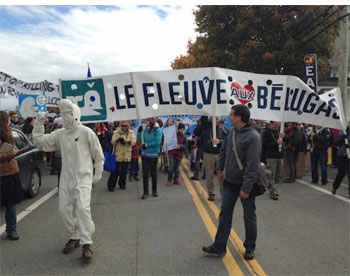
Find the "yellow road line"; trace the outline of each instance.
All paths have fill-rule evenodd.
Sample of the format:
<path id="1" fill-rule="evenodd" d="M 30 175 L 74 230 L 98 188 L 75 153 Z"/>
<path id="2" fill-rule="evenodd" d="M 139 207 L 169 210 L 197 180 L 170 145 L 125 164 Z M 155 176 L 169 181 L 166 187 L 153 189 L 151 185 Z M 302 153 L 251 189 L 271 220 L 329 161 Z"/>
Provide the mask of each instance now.
<path id="1" fill-rule="evenodd" d="M 254 259 L 250 261 L 245 260 L 243 257 L 245 250 L 243 243 L 233 229 L 231 229 L 229 239 L 237 251 L 241 253 L 240 255 L 241 259 L 251 273 L 255 275 L 261 276 L 265 276 L 267 275 L 257 261 Z M 213 212 L 215 217 L 218 218 L 220 213 L 219 209 L 214 202 L 207 201 L 210 208 Z M 207 197 L 207 193 L 202 186 L 199 181 L 193 181 L 197 188 L 200 193 L 205 198 Z M 192 176 L 193 175 L 188 166 L 188 161 L 183 161 L 182 163 L 186 170 L 188 174 L 188 175 Z"/>
<path id="2" fill-rule="evenodd" d="M 195 190 L 192 186 L 190 181 L 187 176 L 184 172 L 182 168 L 180 166 L 180 173 L 188 190 L 192 197 L 194 203 L 212 239 L 213 241 L 217 230 L 205 208 L 202 203 Z M 228 250 L 226 254 L 222 259 L 223 262 L 226 268 L 229 273 L 229 275 L 236 276 L 242 276 L 244 275 L 238 264 L 234 258 L 233 259 L 232 253 Z"/>

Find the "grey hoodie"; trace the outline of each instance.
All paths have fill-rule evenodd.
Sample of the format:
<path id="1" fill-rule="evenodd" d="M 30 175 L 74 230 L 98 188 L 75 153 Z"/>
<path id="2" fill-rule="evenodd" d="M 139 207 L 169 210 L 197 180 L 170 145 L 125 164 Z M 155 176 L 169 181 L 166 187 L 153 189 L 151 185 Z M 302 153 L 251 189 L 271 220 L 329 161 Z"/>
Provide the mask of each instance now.
<path id="1" fill-rule="evenodd" d="M 261 155 L 261 142 L 259 134 L 254 127 L 247 125 L 239 130 L 235 130 L 235 139 L 237 151 L 245 172 L 242 174 L 239 168 L 233 149 L 232 137 L 234 128 L 231 129 L 221 148 L 218 161 L 218 170 L 225 170 L 225 180 L 235 185 L 242 186 L 240 189 L 246 193 L 250 193 L 254 184 L 257 181 L 259 164 Z"/>

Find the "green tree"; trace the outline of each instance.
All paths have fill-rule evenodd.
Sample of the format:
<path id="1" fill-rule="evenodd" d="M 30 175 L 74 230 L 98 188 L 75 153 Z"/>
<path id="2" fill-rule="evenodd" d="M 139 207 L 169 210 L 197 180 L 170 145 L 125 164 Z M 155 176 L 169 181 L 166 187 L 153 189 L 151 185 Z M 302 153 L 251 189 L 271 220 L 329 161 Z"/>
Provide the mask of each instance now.
<path id="1" fill-rule="evenodd" d="M 188 41 L 187 55 L 175 58 L 171 65 L 173 69 L 213 66 L 258 73 L 273 74 L 288 74 L 300 76 L 304 74 L 303 58 L 306 53 L 317 53 L 319 72 L 328 69 L 326 59 L 332 55 L 333 43 L 338 34 L 338 24 L 336 20 L 339 15 L 339 6 L 199 6 L 198 10 L 194 12 L 198 35 L 195 42 Z"/>

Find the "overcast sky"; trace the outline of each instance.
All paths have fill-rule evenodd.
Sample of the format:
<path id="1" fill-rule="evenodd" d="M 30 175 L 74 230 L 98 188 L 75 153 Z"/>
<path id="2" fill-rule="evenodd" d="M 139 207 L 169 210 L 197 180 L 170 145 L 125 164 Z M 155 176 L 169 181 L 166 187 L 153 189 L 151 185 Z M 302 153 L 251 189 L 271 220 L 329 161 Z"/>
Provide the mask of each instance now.
<path id="1" fill-rule="evenodd" d="M 46 79 L 58 84 L 58 78 L 86 78 L 88 61 L 93 76 L 113 74 L 135 71 L 164 70 L 169 70 L 172 60 L 181 54 L 186 54 L 188 39 L 194 40 L 196 35 L 193 11 L 196 6 L 0 6 L 0 70 L 26 82 L 37 82 Z"/>

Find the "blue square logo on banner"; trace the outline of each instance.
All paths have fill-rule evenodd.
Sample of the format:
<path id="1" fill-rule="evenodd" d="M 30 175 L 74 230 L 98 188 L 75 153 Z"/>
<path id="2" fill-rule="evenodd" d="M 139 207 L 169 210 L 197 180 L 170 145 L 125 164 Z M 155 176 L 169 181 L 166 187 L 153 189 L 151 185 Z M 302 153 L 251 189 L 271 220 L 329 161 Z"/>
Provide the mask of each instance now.
<path id="1" fill-rule="evenodd" d="M 44 96 L 40 95 L 32 95 L 24 94 L 18 96 L 19 104 L 19 108 L 20 116 L 24 118 L 31 117 L 35 117 L 37 112 L 45 112 L 46 110 L 46 99 Z"/>

